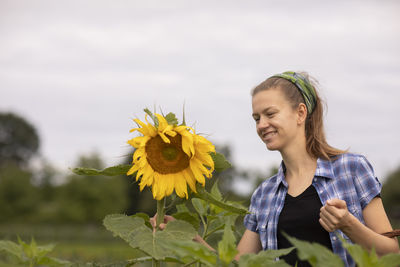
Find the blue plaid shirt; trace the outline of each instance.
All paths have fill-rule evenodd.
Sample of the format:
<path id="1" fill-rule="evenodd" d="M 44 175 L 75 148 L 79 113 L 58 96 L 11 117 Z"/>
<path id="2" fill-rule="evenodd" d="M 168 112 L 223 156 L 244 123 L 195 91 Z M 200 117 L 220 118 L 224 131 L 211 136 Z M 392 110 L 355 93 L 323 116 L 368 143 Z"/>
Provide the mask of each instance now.
<path id="1" fill-rule="evenodd" d="M 347 153 L 338 156 L 330 161 L 318 159 L 316 171 L 312 183 L 316 190 L 323 205 L 327 200 L 335 198 L 346 201 L 349 212 L 353 214 L 359 221 L 365 224 L 362 214 L 362 210 L 367 206 L 370 201 L 380 193 L 381 189 L 381 184 L 375 176 L 372 167 L 365 157 L 360 155 Z M 255 191 L 252 196 L 249 210 L 250 214 L 246 215 L 244 219 L 244 224 L 246 228 L 259 234 L 262 246 L 264 250 L 271 249 L 278 249 L 277 244 L 277 226 L 280 213 L 284 205 L 284 201 L 288 190 L 288 185 L 285 179 L 284 173 L 285 169 L 284 163 L 282 162 L 277 174 L 263 182 Z M 330 233 L 330 238 L 333 250 L 333 252 L 339 255 L 347 266 L 355 266 L 354 262 L 350 256 L 342 246 L 340 239 L 337 238 L 337 233 L 351 243 L 350 239 L 339 230 Z"/>

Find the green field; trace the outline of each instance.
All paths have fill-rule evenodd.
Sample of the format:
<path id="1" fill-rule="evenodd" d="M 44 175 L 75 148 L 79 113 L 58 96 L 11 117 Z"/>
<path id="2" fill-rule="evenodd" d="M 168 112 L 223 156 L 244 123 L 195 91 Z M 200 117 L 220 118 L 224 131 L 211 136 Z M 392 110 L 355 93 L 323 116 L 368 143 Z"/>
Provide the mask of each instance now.
<path id="1" fill-rule="evenodd" d="M 5 225 L 0 225 L 0 240 L 9 240 L 17 242 L 17 235 L 25 242 L 30 243 L 32 237 L 34 237 L 38 245 L 57 244 L 49 256 L 71 261 L 75 263 L 84 263 L 93 262 L 101 264 L 106 264 L 115 263 L 128 260 L 140 256 L 144 256 L 140 252 L 132 248 L 126 243 L 118 237 L 113 237 L 113 235 L 102 226 L 86 225 L 66 225 L 62 226 L 48 225 L 34 225 L 9 224 Z M 4 262 L 1 266 L 9 266 L 4 264 L 7 260 L 5 253 L 0 253 L 0 262 Z"/>

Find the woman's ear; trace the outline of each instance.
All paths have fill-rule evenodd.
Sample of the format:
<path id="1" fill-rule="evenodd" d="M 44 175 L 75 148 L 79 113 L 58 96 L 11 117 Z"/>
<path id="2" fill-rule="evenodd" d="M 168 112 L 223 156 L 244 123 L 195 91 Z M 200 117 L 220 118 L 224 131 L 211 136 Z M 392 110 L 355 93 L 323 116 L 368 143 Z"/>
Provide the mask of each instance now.
<path id="1" fill-rule="evenodd" d="M 307 114 L 307 108 L 305 104 L 304 103 L 300 103 L 297 110 L 298 119 L 297 120 L 298 124 L 302 124 L 306 120 L 308 112 Z"/>

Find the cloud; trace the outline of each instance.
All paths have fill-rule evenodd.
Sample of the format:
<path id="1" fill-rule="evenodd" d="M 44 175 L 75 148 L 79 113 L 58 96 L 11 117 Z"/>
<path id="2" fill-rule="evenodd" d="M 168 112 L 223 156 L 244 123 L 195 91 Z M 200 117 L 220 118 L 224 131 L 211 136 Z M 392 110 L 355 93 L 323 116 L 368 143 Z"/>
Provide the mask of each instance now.
<path id="1" fill-rule="evenodd" d="M 400 164 L 400 158 L 392 147 L 400 147 L 396 135 L 400 130 L 397 117 L 400 110 L 396 100 L 400 98 L 399 88 L 400 60 L 400 25 L 398 15 L 400 4 L 396 1 L 338 1 L 334 2 L 304 1 L 300 4 L 292 1 L 204 1 L 200 2 L 190 1 L 115 1 L 111 4 L 107 1 L 2 1 L 0 8 L 0 33 L 3 37 L 0 47 L 1 110 L 11 109 L 24 114 L 38 126 L 44 142 L 42 152 L 61 166 L 71 165 L 76 155 L 97 147 L 109 161 L 117 162 L 125 152 L 125 141 L 130 137 L 131 117 L 142 117 L 143 107 L 161 106 L 165 110 L 181 114 L 182 106 L 186 102 L 187 119 L 195 123 L 196 129 L 209 135 L 212 140 L 233 145 L 234 161 L 243 166 L 268 170 L 271 164 L 279 164 L 279 154 L 267 151 L 257 136 L 251 116 L 250 89 L 269 76 L 288 69 L 307 70 L 319 80 L 329 107 L 326 126 L 329 140 L 339 147 L 351 147 L 369 157 L 380 175 Z"/>

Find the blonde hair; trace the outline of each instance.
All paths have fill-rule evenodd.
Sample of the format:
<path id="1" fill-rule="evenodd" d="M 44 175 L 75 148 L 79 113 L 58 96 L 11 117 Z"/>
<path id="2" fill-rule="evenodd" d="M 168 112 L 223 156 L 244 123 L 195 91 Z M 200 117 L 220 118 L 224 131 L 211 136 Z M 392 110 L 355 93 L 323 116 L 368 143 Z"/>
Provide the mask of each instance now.
<path id="1" fill-rule="evenodd" d="M 305 72 L 298 72 L 310 81 L 315 90 L 316 102 L 315 106 L 311 113 L 307 116 L 305 124 L 306 146 L 307 151 L 311 156 L 328 160 L 332 159 L 334 157 L 347 152 L 346 150 L 340 150 L 329 145 L 326 140 L 323 122 L 324 109 L 323 108 L 324 103 L 318 95 L 317 86 L 318 82 L 312 78 Z M 252 98 L 259 92 L 274 88 L 280 89 L 291 104 L 293 109 L 296 109 L 300 103 L 306 104 L 305 103 L 303 96 L 295 84 L 283 78 L 277 77 L 271 77 L 266 80 L 254 88 L 251 92 Z"/>

